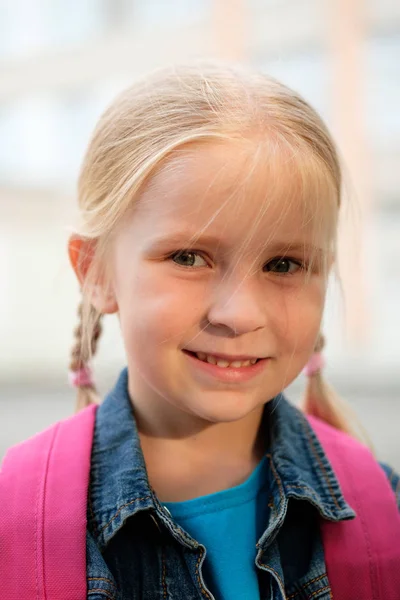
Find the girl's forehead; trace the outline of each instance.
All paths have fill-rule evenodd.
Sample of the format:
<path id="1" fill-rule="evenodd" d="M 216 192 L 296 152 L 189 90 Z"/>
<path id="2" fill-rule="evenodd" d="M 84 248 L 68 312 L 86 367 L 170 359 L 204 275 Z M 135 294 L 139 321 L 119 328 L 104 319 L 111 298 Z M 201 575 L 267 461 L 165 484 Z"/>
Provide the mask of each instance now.
<path id="1" fill-rule="evenodd" d="M 255 242 L 278 236 L 282 242 L 292 243 L 295 236 L 299 242 L 319 236 L 326 242 L 334 233 L 327 234 L 336 218 L 331 199 L 322 195 L 333 195 L 321 176 L 314 175 L 309 165 L 308 170 L 286 153 L 256 142 L 231 141 L 224 143 L 207 143 L 182 150 L 166 163 L 151 180 L 142 194 L 136 206 L 134 219 L 139 227 L 151 221 L 154 232 L 173 233 L 187 231 L 188 238 L 204 234 L 229 240 L 252 238 Z"/>

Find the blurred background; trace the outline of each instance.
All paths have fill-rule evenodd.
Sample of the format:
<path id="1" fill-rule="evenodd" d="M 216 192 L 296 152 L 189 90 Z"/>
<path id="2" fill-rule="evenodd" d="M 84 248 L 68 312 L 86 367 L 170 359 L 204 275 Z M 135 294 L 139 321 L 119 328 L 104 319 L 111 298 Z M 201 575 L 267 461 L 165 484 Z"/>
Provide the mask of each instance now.
<path id="1" fill-rule="evenodd" d="M 6 448 L 74 411 L 74 394 L 67 384 L 67 370 L 80 293 L 67 259 L 66 242 L 76 220 L 76 179 L 84 150 L 97 118 L 116 93 L 139 76 L 156 67 L 192 58 L 212 57 L 252 64 L 300 91 L 327 121 L 339 146 L 345 164 L 346 185 L 341 233 L 340 269 L 341 284 L 331 281 L 325 321 L 329 380 L 351 403 L 369 432 L 381 458 L 400 470 L 400 311 L 400 1 L 387 0 L 0 0 L 0 459 Z M 100 391 L 107 392 L 125 362 L 116 319 L 108 316 L 95 365 Z M 302 375 L 288 390 L 288 396 L 297 402 L 304 384 Z"/>

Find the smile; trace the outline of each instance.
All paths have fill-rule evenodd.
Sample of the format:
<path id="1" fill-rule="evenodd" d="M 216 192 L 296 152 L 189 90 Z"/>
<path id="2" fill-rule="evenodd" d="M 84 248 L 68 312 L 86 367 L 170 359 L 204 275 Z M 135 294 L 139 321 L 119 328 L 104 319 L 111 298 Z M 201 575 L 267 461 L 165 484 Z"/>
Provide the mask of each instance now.
<path id="1" fill-rule="evenodd" d="M 236 359 L 232 361 L 229 361 L 219 356 L 208 354 L 201 352 L 195 352 L 191 354 L 193 354 L 200 360 L 219 367 L 224 368 L 239 368 L 248 367 L 255 364 L 260 359 L 256 358 L 251 358 L 244 360 L 240 360 Z"/>
<path id="2" fill-rule="evenodd" d="M 214 355 L 201 352 L 194 352 L 183 350 L 184 355 L 189 359 L 189 363 L 195 371 L 209 377 L 230 383 L 235 383 L 246 382 L 262 373 L 269 362 L 269 358 L 261 358 L 241 356 L 235 357 L 224 355 Z"/>

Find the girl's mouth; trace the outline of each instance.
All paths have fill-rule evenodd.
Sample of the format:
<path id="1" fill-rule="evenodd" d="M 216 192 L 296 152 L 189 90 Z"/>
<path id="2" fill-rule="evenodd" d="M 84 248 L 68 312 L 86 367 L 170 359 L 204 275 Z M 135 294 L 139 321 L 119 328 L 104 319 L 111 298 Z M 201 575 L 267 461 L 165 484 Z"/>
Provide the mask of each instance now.
<path id="1" fill-rule="evenodd" d="M 240 360 L 236 357 L 235 360 L 227 360 L 218 355 L 207 354 L 203 352 L 196 352 L 184 351 L 193 355 L 200 360 L 207 363 L 211 364 L 216 365 L 221 368 L 239 368 L 248 367 L 257 363 L 261 359 L 257 358 L 249 358 Z"/>
<path id="2" fill-rule="evenodd" d="M 247 357 L 243 356 L 237 357 L 230 357 L 228 361 L 226 356 L 207 354 L 199 351 L 195 352 L 183 350 L 183 353 L 190 359 L 190 364 L 205 373 L 224 381 L 233 382 L 240 382 L 248 380 L 257 375 L 264 369 L 269 359 L 265 358 Z"/>

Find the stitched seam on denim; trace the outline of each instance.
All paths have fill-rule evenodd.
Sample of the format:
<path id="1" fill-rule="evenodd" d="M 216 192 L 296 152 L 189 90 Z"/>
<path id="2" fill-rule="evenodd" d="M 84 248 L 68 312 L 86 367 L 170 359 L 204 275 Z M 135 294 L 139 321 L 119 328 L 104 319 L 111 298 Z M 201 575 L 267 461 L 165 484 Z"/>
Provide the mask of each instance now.
<path id="1" fill-rule="evenodd" d="M 300 489 L 309 493 L 308 494 L 307 501 L 314 500 L 318 507 L 319 507 L 321 502 L 321 498 L 315 491 L 304 485 L 287 484 L 287 494 L 290 495 L 290 490 Z"/>
<path id="2" fill-rule="evenodd" d="M 324 578 L 325 577 L 327 577 L 327 573 L 325 573 L 321 575 L 320 576 L 315 578 L 311 580 L 305 584 L 304 583 L 304 587 L 306 587 Z"/>
<path id="3" fill-rule="evenodd" d="M 88 596 L 89 596 L 95 593 L 99 593 L 99 592 L 103 594 L 110 600 L 116 600 L 116 599 L 114 594 L 110 595 L 110 594 L 111 593 L 106 590 L 100 588 L 96 589 L 88 590 Z"/>
<path id="4" fill-rule="evenodd" d="M 315 591 L 307 597 L 309 598 L 309 599 L 320 593 L 327 591 L 329 591 L 330 592 L 330 596 L 331 598 L 331 590 L 329 585 Z"/>
<path id="5" fill-rule="evenodd" d="M 276 471 L 275 466 L 273 462 L 271 454 L 266 454 L 267 457 L 269 461 L 271 468 L 272 474 L 278 486 L 280 498 L 279 497 L 280 502 L 285 496 L 280 478 L 277 472 Z M 267 507 L 272 508 L 276 516 L 278 514 L 278 510 L 275 506 L 274 501 L 272 495 L 270 498 L 271 500 Z M 256 548 L 260 548 L 260 545 L 257 541 Z"/>
<path id="6" fill-rule="evenodd" d="M 273 516 L 275 516 L 277 512 L 274 504 L 273 498 L 271 496 L 270 501 L 268 504 L 268 506 L 273 512 Z"/>
<path id="7" fill-rule="evenodd" d="M 171 523 L 171 528 L 176 534 L 177 535 L 184 538 L 188 543 L 190 546 L 191 547 L 193 546 L 193 542 L 192 541 L 185 533 L 183 529 L 181 529 L 178 527 L 172 522 Z"/>
<path id="8" fill-rule="evenodd" d="M 308 599 L 312 598 L 314 596 L 325 591 L 329 591 L 329 597 L 332 598 L 332 596 L 331 591 L 329 586 L 326 586 L 322 588 L 313 592 L 311 595 L 308 595 Z M 301 591 L 297 591 L 286 598 L 288 599 L 286 600 L 291 600 L 297 596 L 301 593 Z"/>
<path id="9" fill-rule="evenodd" d="M 284 494 L 283 489 L 280 478 L 277 472 L 273 463 L 272 455 L 270 454 L 266 454 L 266 455 L 269 460 L 271 468 L 272 473 L 275 480 L 278 485 L 278 487 L 280 495 L 280 500 L 281 502 L 283 497 L 284 499 Z M 275 515 L 277 515 L 279 510 L 275 507 L 272 495 L 271 497 L 271 502 L 267 505 L 274 510 Z M 257 548 L 261 548 L 258 542 L 256 545 Z"/>
<path id="10" fill-rule="evenodd" d="M 165 600 L 168 596 L 167 592 L 166 579 L 166 569 L 165 550 L 163 546 L 161 551 L 162 555 L 162 579 L 163 597 Z"/>
<path id="11" fill-rule="evenodd" d="M 304 428 L 309 442 L 310 442 L 313 453 L 322 471 L 325 480 L 332 498 L 336 507 L 340 510 L 340 506 L 334 493 L 330 483 L 327 475 L 326 470 L 322 462 L 314 445 L 314 442 L 307 427 L 307 422 L 304 422 Z"/>
<path id="12" fill-rule="evenodd" d="M 119 514 L 122 510 L 124 508 L 136 502 L 144 501 L 152 497 L 149 494 L 148 496 L 137 498 L 121 506 L 115 514 L 106 525 L 105 524 L 99 532 L 100 535 L 105 529 L 107 529 L 112 522 L 112 521 L 116 519 Z"/>
<path id="13" fill-rule="evenodd" d="M 270 454 L 265 455 L 268 457 L 273 475 L 275 480 L 278 485 L 278 487 L 280 495 L 281 500 L 284 496 L 283 486 L 282 485 L 281 480 L 276 470 L 275 466 L 273 462 L 272 455 Z"/>
<path id="14" fill-rule="evenodd" d="M 279 582 L 282 588 L 283 591 L 284 589 L 284 585 L 282 580 L 277 572 L 270 566 L 264 563 L 262 563 L 260 562 L 259 564 L 264 567 L 275 575 Z M 286 593 L 285 596 L 285 600 L 288 600 L 286 596 Z"/>
<path id="15" fill-rule="evenodd" d="M 185 533 L 183 529 L 178 528 L 172 521 L 170 527 L 174 532 L 175 532 L 177 536 L 182 537 L 183 537 L 185 541 L 187 541 L 189 547 L 193 549 L 193 540 Z M 198 547 L 198 543 L 195 547 L 196 548 Z M 165 523 L 165 519 L 161 519 L 164 520 Z"/>
<path id="16" fill-rule="evenodd" d="M 287 490 L 290 490 L 291 488 L 296 489 L 301 489 L 309 491 L 315 495 L 316 495 L 314 491 L 312 489 L 305 485 L 297 484 L 288 484 L 287 486 Z"/>
<path id="17" fill-rule="evenodd" d="M 204 588 L 201 581 L 200 576 L 199 569 L 201 560 L 203 556 L 202 552 L 201 552 L 197 561 L 196 566 L 196 575 L 199 587 L 200 587 L 201 592 L 204 596 L 210 600 L 211 600 L 210 596 Z"/>
<path id="18" fill-rule="evenodd" d="M 184 539 L 187 543 L 190 548 L 193 548 L 193 541 L 185 532 L 183 529 L 175 525 L 174 521 L 165 517 L 162 512 L 162 508 L 153 489 L 153 497 L 155 500 L 155 504 L 159 506 L 161 510 L 161 516 L 159 513 L 159 517 L 164 524 L 168 529 L 173 531 L 177 536 Z M 194 547 L 197 548 L 199 544 L 196 544 Z"/>
<path id="19" fill-rule="evenodd" d="M 111 580 L 107 578 L 101 577 L 88 577 L 87 580 L 90 581 L 103 581 L 110 584 L 117 590 L 115 583 Z"/>
<path id="20" fill-rule="evenodd" d="M 323 579 L 324 578 L 328 576 L 326 575 L 328 574 L 324 573 L 323 574 L 311 580 L 304 584 L 302 584 L 302 588 L 305 588 L 314 583 L 318 582 L 318 581 Z M 289 596 L 287 600 L 290 600 L 300 593 L 301 592 L 297 591 L 295 592 Z"/>
<path id="21" fill-rule="evenodd" d="M 287 487 L 287 492 L 290 492 L 291 489 L 300 489 L 309 492 L 310 496 L 311 496 L 317 499 L 319 498 L 318 494 L 313 490 L 309 487 L 305 485 L 295 484 L 288 484 Z"/>

